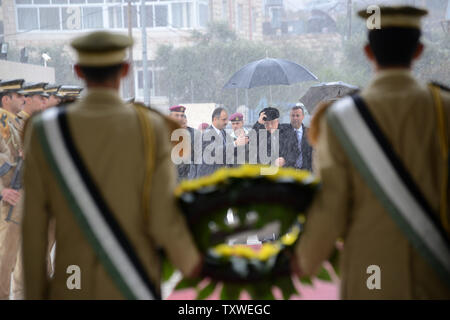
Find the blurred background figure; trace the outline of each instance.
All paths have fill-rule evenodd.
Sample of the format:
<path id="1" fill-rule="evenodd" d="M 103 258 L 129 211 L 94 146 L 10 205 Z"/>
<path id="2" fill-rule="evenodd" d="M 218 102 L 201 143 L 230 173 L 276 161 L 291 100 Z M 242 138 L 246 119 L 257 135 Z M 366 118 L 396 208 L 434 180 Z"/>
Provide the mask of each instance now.
<path id="1" fill-rule="evenodd" d="M 248 131 L 244 126 L 244 118 L 242 113 L 235 113 L 231 115 L 229 119 L 231 123 L 232 129 L 230 135 L 233 139 L 235 141 L 238 137 L 243 135 L 246 136 L 248 135 Z"/>
<path id="2" fill-rule="evenodd" d="M 206 130 L 209 126 L 209 124 L 207 123 L 202 123 L 198 126 L 198 130 L 202 132 Z"/>

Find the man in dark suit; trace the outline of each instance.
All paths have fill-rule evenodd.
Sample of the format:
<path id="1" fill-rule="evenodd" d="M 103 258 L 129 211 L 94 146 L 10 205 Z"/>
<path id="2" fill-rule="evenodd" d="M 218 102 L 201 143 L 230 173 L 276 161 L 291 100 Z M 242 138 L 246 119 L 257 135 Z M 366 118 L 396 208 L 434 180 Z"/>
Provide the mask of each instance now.
<path id="1" fill-rule="evenodd" d="M 280 114 L 277 108 L 269 107 L 262 110 L 258 121 L 253 127 L 257 134 L 258 140 L 258 163 L 268 164 L 268 160 L 273 166 L 294 167 L 299 154 L 298 144 L 296 142 L 296 138 L 295 133 L 292 129 L 289 124 L 279 124 L 279 118 Z M 279 154 L 273 154 L 275 145 L 278 145 Z M 266 150 L 261 150 L 264 146 L 265 148 L 263 138 L 267 137 L 266 141 L 267 145 Z M 278 130 L 278 139 L 276 139 L 276 133 Z"/>
<path id="2" fill-rule="evenodd" d="M 228 113 L 224 108 L 220 107 L 214 110 L 212 116 L 212 124 L 203 132 L 202 153 L 202 164 L 198 165 L 196 176 L 199 177 L 212 174 L 214 172 L 218 169 L 225 166 L 234 166 L 236 162 L 237 151 L 238 147 L 243 146 L 247 143 L 245 136 L 240 136 L 234 141 L 224 130 L 228 123 Z"/>
<path id="3" fill-rule="evenodd" d="M 295 132 L 295 140 L 291 141 L 297 145 L 298 153 L 295 162 L 292 166 L 298 169 L 302 169 L 312 171 L 312 148 L 307 140 L 307 129 L 302 122 L 304 118 L 304 105 L 301 103 L 297 103 L 296 106 L 291 109 L 290 114 L 290 124 L 286 126 L 288 126 L 291 130 Z"/>

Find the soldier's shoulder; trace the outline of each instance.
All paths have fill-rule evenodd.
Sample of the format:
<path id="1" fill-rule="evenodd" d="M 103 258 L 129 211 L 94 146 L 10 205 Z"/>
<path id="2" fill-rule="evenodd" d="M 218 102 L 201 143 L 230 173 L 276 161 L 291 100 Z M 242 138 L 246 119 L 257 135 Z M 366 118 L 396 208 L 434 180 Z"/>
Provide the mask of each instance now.
<path id="1" fill-rule="evenodd" d="M 450 87 L 449 87 L 438 82 L 430 82 L 429 85 L 436 88 L 439 88 L 441 97 L 444 103 L 444 105 L 449 106 L 450 106 Z"/>
<path id="2" fill-rule="evenodd" d="M 170 132 L 181 127 L 173 120 L 159 111 L 140 102 L 133 102 L 132 105 L 133 107 L 138 108 L 147 112 L 149 116 L 153 121 L 154 125 L 159 126 L 166 126 Z"/>
<path id="3" fill-rule="evenodd" d="M 430 82 L 430 85 L 440 88 L 443 91 L 450 93 L 450 87 L 447 86 L 441 83 L 435 81 L 431 81 L 433 82 Z"/>

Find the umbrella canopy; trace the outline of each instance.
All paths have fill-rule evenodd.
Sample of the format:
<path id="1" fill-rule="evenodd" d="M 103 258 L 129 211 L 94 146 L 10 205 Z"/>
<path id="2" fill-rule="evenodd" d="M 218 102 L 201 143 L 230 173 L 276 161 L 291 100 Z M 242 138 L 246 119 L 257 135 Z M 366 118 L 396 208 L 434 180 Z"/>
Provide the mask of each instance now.
<path id="1" fill-rule="evenodd" d="M 336 82 L 321 83 L 313 86 L 309 88 L 307 92 L 299 99 L 305 106 L 309 113 L 312 113 L 317 104 L 322 101 L 327 100 L 332 100 L 337 99 L 348 94 L 358 90 L 358 87 L 340 81 Z"/>
<path id="2" fill-rule="evenodd" d="M 224 86 L 225 89 L 242 88 L 247 88 L 247 89 L 261 86 L 282 85 L 289 85 L 304 81 L 316 81 L 319 79 L 308 70 L 302 66 L 296 63 L 287 60 L 279 59 L 266 58 L 261 60 L 255 61 L 248 64 L 243 67 L 234 74 Z"/>

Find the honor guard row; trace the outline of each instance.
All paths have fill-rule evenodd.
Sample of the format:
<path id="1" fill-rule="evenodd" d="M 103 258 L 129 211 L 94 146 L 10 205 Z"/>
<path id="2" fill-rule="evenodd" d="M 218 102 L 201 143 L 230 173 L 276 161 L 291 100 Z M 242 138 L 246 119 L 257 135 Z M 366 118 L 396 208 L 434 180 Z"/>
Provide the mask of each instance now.
<path id="1" fill-rule="evenodd" d="M 25 123 L 31 115 L 37 112 L 78 98 L 82 88 L 73 86 L 50 85 L 46 83 L 27 83 L 22 79 L 0 81 L 0 196 L 0 299 L 20 299 L 24 297 L 23 284 L 20 225 L 22 218 L 22 172 L 23 156 L 22 133 Z M 48 272 L 51 275 L 51 262 L 49 256 L 50 249 L 47 256 Z M 49 229 L 54 229 L 54 224 L 50 224 Z M 50 241 L 49 250 L 55 241 Z M 10 282 L 12 274 L 14 281 Z"/>

